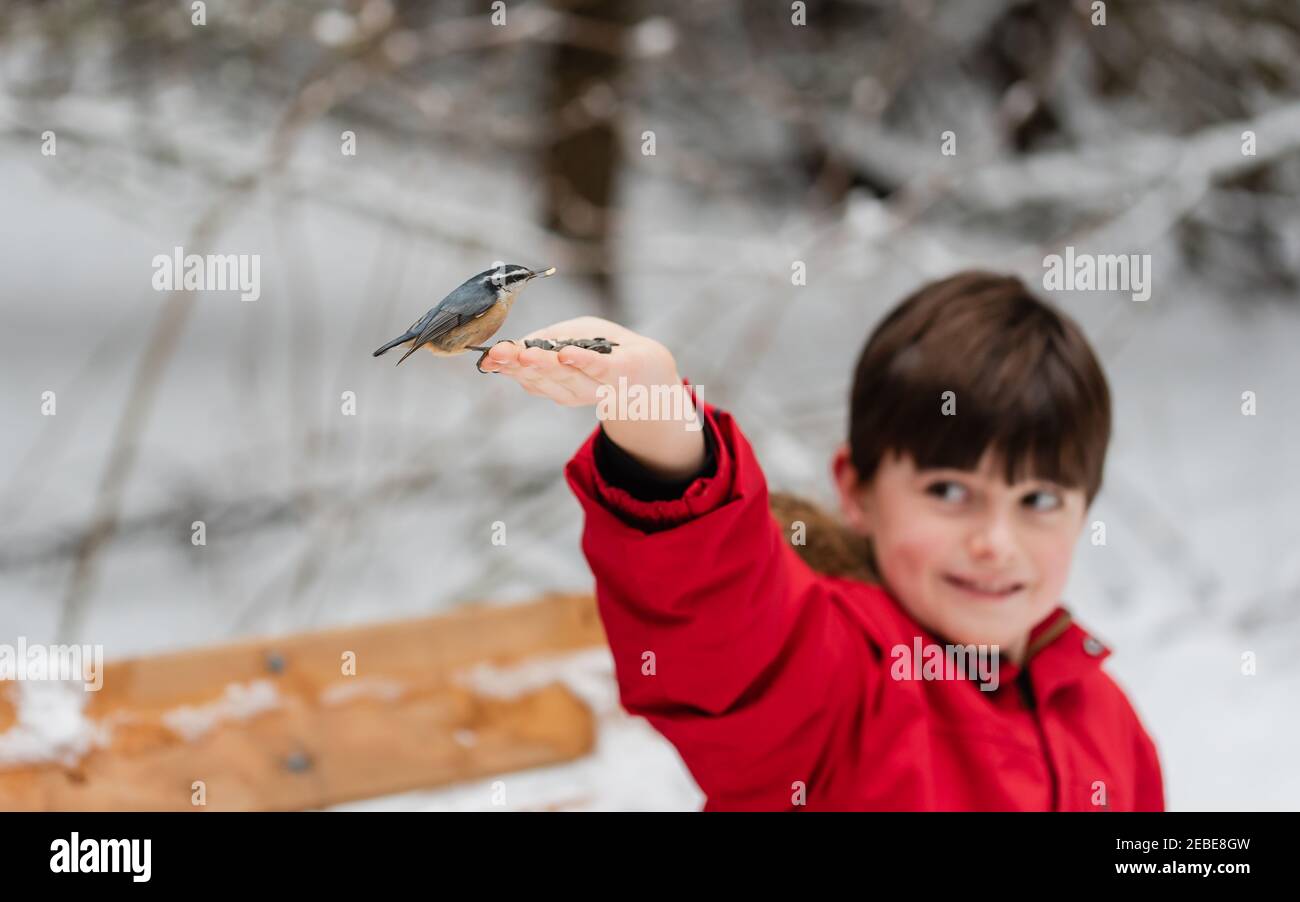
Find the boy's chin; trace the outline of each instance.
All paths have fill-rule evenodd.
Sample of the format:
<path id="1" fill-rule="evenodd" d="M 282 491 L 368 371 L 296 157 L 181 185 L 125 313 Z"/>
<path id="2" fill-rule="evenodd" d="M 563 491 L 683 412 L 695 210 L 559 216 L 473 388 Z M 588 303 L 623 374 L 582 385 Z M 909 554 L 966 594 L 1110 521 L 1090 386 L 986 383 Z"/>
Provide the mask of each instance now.
<path id="1" fill-rule="evenodd" d="M 1015 648 L 1017 644 L 1017 636 L 1003 632 L 998 633 L 959 629 L 954 631 L 955 635 L 948 635 L 949 641 L 957 645 L 969 646 L 969 645 L 1009 650 Z"/>
<path id="2" fill-rule="evenodd" d="M 964 645 L 999 646 L 1003 648 L 1013 648 L 1026 636 L 1040 617 L 1033 616 L 1031 606 L 1024 603 L 1006 605 L 995 611 L 958 609 L 943 611 L 940 630 L 951 642 Z"/>

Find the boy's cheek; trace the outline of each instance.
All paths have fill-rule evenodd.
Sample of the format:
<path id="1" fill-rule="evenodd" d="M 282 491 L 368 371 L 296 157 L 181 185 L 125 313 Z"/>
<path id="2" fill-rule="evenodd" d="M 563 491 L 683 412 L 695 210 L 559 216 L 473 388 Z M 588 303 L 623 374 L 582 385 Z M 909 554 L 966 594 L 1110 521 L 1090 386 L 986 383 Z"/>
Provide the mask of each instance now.
<path id="1" fill-rule="evenodd" d="M 1053 596 L 1053 603 L 1067 580 L 1075 551 L 1075 543 L 1070 535 L 1063 532 L 1060 536 L 1047 537 L 1035 545 L 1032 552 L 1038 574 L 1040 587 L 1042 594 Z"/>
<path id="2" fill-rule="evenodd" d="M 1034 600 L 1037 607 L 1049 609 L 1060 602 L 1061 595 L 1067 580 L 1072 555 L 1068 553 L 1046 563 L 1042 571 L 1042 576 Z"/>
<path id="3" fill-rule="evenodd" d="M 926 594 L 928 577 L 937 568 L 941 559 L 941 537 L 925 531 L 917 531 L 892 535 L 889 540 L 877 547 L 877 558 L 886 578 L 897 592 L 909 596 L 898 599 L 911 605 L 924 605 L 928 599 Z"/>

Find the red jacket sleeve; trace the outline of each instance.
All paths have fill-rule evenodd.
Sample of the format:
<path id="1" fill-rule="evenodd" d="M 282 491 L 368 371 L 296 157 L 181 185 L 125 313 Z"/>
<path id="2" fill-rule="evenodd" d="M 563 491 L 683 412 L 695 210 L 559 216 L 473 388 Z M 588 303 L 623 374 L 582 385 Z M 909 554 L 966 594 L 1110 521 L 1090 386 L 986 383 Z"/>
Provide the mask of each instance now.
<path id="1" fill-rule="evenodd" d="M 603 480 L 593 460 L 594 432 L 566 467 L 566 478 L 585 512 L 582 548 L 595 577 L 597 602 L 613 654 L 622 703 L 631 714 L 643 716 L 674 744 L 713 808 L 785 809 L 805 802 L 813 808 L 827 760 L 854 735 L 850 727 L 879 680 L 878 661 L 863 642 L 851 637 L 851 620 L 817 585 L 816 577 L 793 550 L 770 511 L 766 483 L 752 449 L 729 414 L 704 403 L 704 427 L 713 431 L 717 454 L 716 474 L 696 479 L 678 499 L 643 502 Z"/>
<path id="2" fill-rule="evenodd" d="M 1137 767 L 1134 811 L 1165 811 L 1165 803 L 1162 772 L 1157 751 L 1153 741 L 1139 722 L 1137 729 Z"/>

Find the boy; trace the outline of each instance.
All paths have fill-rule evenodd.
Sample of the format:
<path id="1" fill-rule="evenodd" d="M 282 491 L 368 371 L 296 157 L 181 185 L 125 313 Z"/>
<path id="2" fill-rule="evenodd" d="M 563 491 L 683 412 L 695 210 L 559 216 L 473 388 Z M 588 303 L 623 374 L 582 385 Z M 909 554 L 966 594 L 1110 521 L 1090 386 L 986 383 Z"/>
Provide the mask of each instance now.
<path id="1" fill-rule="evenodd" d="M 625 709 L 646 718 L 674 744 L 707 797 L 706 810 L 1164 810 L 1157 752 L 1123 692 L 1098 666 L 1110 653 L 1058 604 L 1076 542 L 1100 483 L 1110 428 L 1110 397 L 1102 370 L 1078 327 L 1011 277 L 968 271 L 923 287 L 892 310 L 870 337 L 855 368 L 848 438 L 831 461 L 844 525 L 813 516 L 811 528 L 823 534 L 843 530 L 862 547 L 864 580 L 814 572 L 786 538 L 800 525 L 776 521 L 754 452 L 729 413 L 701 402 L 704 427 L 673 419 L 604 419 L 565 469 L 586 516 L 582 547 L 591 567 Z M 557 353 L 498 344 L 483 366 L 514 377 L 529 392 L 568 405 L 597 404 L 616 386 L 683 386 L 671 353 L 663 345 L 603 320 L 579 317 L 528 336 L 554 339 L 603 336 L 619 343 L 609 356 L 569 346 Z"/>

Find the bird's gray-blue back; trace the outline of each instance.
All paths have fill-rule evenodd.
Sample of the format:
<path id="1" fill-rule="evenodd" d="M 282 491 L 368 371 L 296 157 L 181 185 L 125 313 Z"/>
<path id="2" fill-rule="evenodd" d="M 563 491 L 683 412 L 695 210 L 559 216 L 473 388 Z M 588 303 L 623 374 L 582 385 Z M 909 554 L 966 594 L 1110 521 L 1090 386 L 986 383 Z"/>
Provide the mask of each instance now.
<path id="1" fill-rule="evenodd" d="M 496 303 L 497 295 L 495 288 L 488 283 L 486 292 L 484 280 L 488 279 L 495 270 L 487 270 L 466 280 L 412 325 L 409 331 L 430 338 L 436 337 L 460 323 L 483 314 Z"/>

